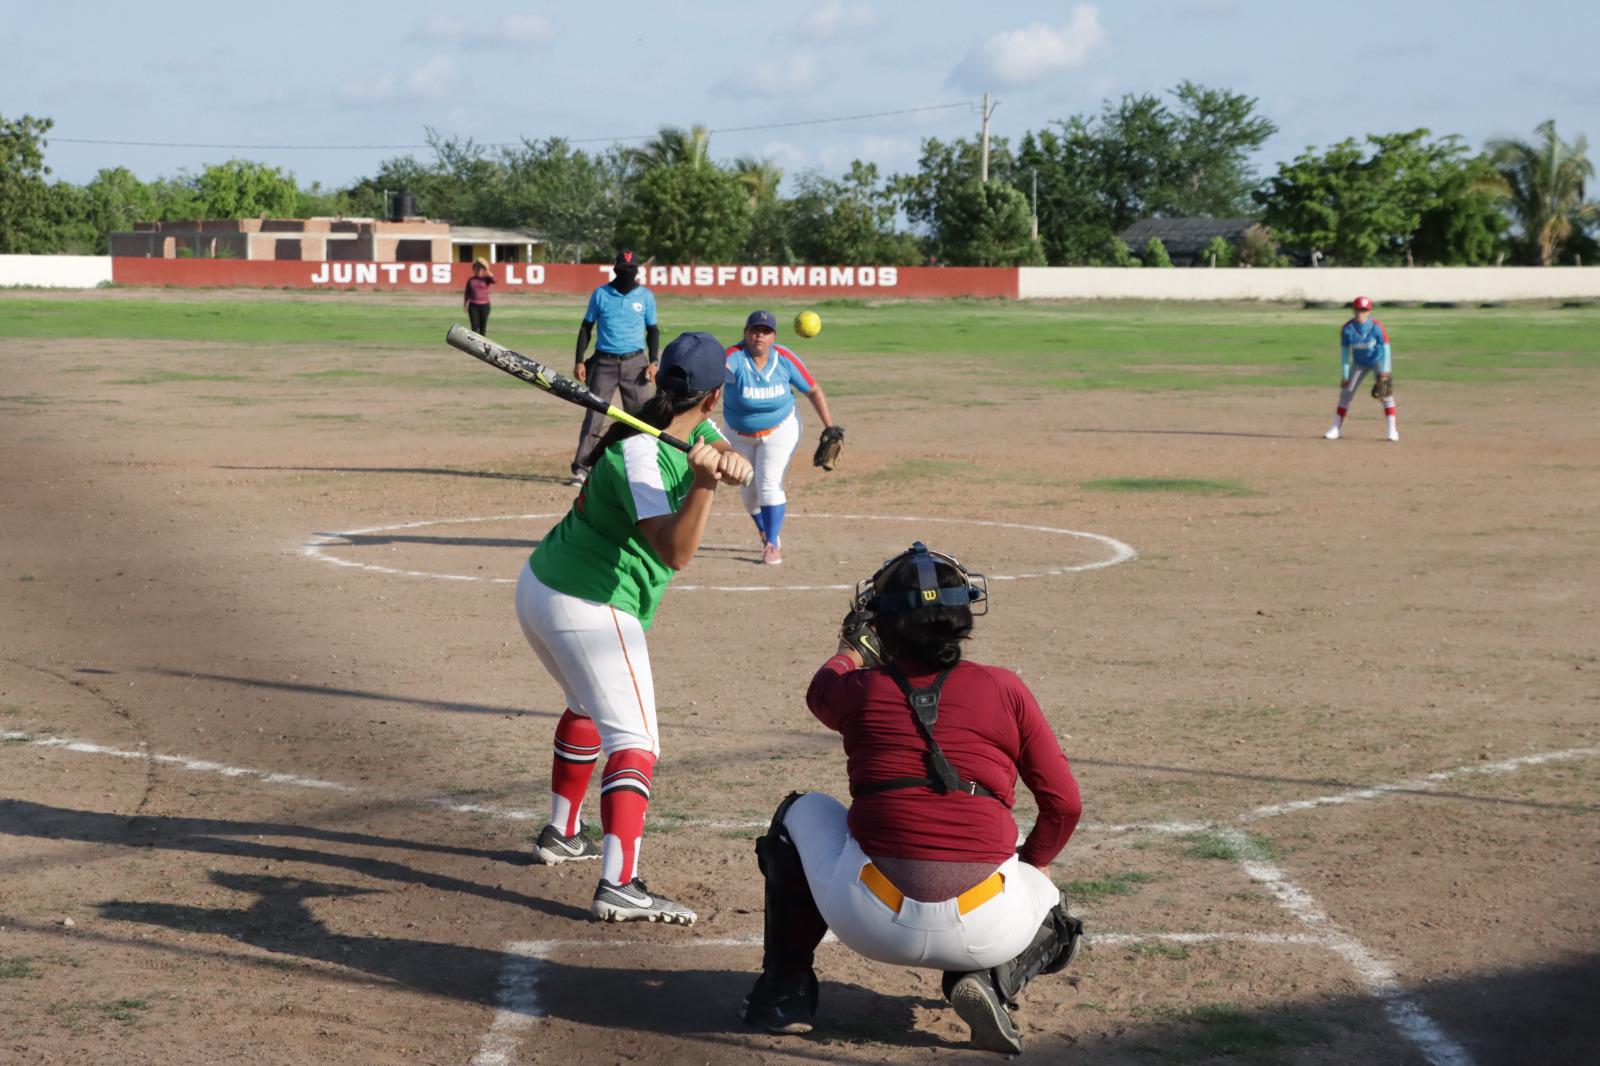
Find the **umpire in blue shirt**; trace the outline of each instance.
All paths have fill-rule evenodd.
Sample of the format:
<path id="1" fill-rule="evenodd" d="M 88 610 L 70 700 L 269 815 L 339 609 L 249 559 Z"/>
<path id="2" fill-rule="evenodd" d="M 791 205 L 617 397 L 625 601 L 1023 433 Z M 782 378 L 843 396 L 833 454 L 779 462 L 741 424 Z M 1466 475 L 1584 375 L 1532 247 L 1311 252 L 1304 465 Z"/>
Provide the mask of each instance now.
<path id="1" fill-rule="evenodd" d="M 575 377 L 610 404 L 620 384 L 623 410 L 636 412 L 653 391 L 660 348 L 656 303 L 652 291 L 638 284 L 639 261 L 634 251 L 619 251 L 613 265 L 614 280 L 593 290 L 578 334 L 575 359 Z M 588 475 L 590 454 L 607 428 L 606 416 L 591 410 L 586 413 L 572 467 L 571 485 L 582 485 Z M 592 337 L 597 347 L 593 357 L 585 358 Z"/>

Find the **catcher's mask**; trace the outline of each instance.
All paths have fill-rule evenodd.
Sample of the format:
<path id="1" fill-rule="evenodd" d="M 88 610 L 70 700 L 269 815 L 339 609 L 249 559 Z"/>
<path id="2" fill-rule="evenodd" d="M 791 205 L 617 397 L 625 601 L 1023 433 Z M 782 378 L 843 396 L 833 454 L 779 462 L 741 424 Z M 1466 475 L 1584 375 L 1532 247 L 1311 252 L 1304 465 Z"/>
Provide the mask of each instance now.
<path id="1" fill-rule="evenodd" d="M 987 581 L 983 574 L 969 572 L 963 564 L 953 557 L 930 549 L 918 540 L 906 551 L 886 561 L 871 578 L 857 582 L 853 603 L 857 612 L 869 618 L 937 607 L 968 607 L 973 615 L 987 614 L 988 601 Z M 908 557 L 914 563 L 918 588 L 914 590 L 885 588 L 890 574 Z M 939 567 L 948 567 L 959 579 L 959 585 L 940 585 Z"/>

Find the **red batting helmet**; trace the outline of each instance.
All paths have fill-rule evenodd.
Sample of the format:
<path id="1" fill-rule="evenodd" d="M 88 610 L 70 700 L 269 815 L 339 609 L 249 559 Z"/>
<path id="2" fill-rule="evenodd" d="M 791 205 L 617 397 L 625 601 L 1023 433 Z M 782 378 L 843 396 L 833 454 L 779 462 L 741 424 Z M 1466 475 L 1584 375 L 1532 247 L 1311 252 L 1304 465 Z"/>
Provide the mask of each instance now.
<path id="1" fill-rule="evenodd" d="M 1373 304 L 1371 299 L 1366 296 L 1358 296 L 1352 302 L 1352 307 L 1357 311 L 1368 311 L 1372 310 Z"/>

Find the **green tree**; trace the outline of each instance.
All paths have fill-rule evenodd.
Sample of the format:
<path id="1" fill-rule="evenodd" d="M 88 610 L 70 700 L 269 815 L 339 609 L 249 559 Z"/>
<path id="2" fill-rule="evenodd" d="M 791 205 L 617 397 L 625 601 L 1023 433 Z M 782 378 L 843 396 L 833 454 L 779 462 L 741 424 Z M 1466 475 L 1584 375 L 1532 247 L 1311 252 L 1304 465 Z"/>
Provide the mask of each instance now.
<path id="1" fill-rule="evenodd" d="M 161 215 L 155 191 L 125 167 L 102 168 L 83 189 L 84 199 L 83 214 L 95 237 L 93 254 L 104 254 L 109 250 L 108 239 L 109 233 L 131 230 L 135 222 L 160 220 Z"/>
<path id="2" fill-rule="evenodd" d="M 51 119 L 24 115 L 20 119 L 8 120 L 0 115 L 0 253 L 27 254 L 49 251 L 51 200 L 50 186 L 45 179 L 52 172 L 44 163 L 45 136 L 54 123 Z"/>
<path id="3" fill-rule="evenodd" d="M 1228 267 L 1234 265 L 1234 250 L 1231 244 L 1224 237 L 1217 235 L 1212 238 L 1201 252 L 1200 262 L 1206 266 L 1219 267 Z"/>
<path id="4" fill-rule="evenodd" d="M 1325 253 L 1342 266 L 1410 263 L 1421 249 L 1446 257 L 1441 262 L 1480 261 L 1484 249 L 1498 241 L 1498 230 L 1481 194 L 1471 193 L 1473 169 L 1464 146 L 1454 136 L 1430 142 L 1427 129 L 1366 137 L 1367 148 L 1350 138 L 1319 154 L 1311 150 L 1283 165 L 1256 195 L 1265 221 L 1291 248 Z M 1416 241 L 1420 232 L 1427 238 L 1420 247 Z"/>
<path id="5" fill-rule="evenodd" d="M 1028 201 L 1019 190 L 999 181 L 983 182 L 972 180 L 956 189 L 940 203 L 936 215 L 936 234 L 943 261 L 951 265 L 992 266 L 1043 265 L 1045 260 L 1039 244 L 1031 238 L 1031 211 Z"/>
<path id="6" fill-rule="evenodd" d="M 1038 175 L 1040 238 L 1050 263 L 1117 265 L 1115 234 L 1146 217 L 1237 216 L 1246 213 L 1255 176 L 1250 159 L 1277 127 L 1256 113 L 1256 99 L 1186 81 L 1171 90 L 1172 104 L 1155 95 L 1129 95 L 1104 105 L 1098 116 L 1074 116 L 1023 138 L 1013 172 L 1019 189 Z"/>
<path id="7" fill-rule="evenodd" d="M 1140 257 L 1145 266 L 1159 268 L 1170 268 L 1174 265 L 1164 244 L 1159 237 L 1152 236 L 1145 244 Z"/>
<path id="8" fill-rule="evenodd" d="M 710 132 L 705 126 L 696 124 L 686 129 L 670 126 L 660 127 L 656 136 L 644 145 L 629 152 L 628 159 L 637 174 L 642 174 L 656 168 L 686 164 L 697 169 L 710 164 L 709 148 Z"/>
<path id="9" fill-rule="evenodd" d="M 195 180 L 194 186 L 199 208 L 207 219 L 241 219 L 263 217 L 293 217 L 298 202 L 298 191 L 293 177 L 280 169 L 258 162 L 236 159 L 220 164 L 207 165 Z"/>
<path id="10" fill-rule="evenodd" d="M 909 265 L 923 261 L 914 236 L 894 230 L 898 199 L 889 185 L 881 181 L 876 165 L 854 161 L 844 180 L 834 180 L 813 172 L 800 176 L 797 195 L 787 204 L 787 219 L 790 244 L 799 261 L 814 264 Z"/>
<path id="11" fill-rule="evenodd" d="M 1488 145 L 1488 156 L 1497 173 L 1499 185 L 1521 235 L 1524 259 L 1545 267 L 1557 262 L 1564 245 L 1600 219 L 1600 206 L 1585 197 L 1586 183 L 1594 181 L 1595 168 L 1587 156 L 1587 139 L 1581 135 L 1571 144 L 1561 139 L 1552 120 L 1536 126 L 1534 140 L 1497 139 Z"/>
<path id="12" fill-rule="evenodd" d="M 635 184 L 629 210 L 619 218 L 616 233 L 617 245 L 639 248 L 644 254 L 673 263 L 731 262 L 744 244 L 749 233 L 750 217 L 746 193 L 734 177 L 718 167 L 687 161 L 648 170 Z"/>
<path id="13" fill-rule="evenodd" d="M 574 148 L 564 139 L 552 138 L 537 142 L 529 141 L 502 154 L 505 176 L 486 219 L 494 224 L 527 229 L 539 234 L 554 258 L 578 260 L 611 258 L 613 239 L 621 206 L 626 163 L 620 149 L 592 154 Z"/>

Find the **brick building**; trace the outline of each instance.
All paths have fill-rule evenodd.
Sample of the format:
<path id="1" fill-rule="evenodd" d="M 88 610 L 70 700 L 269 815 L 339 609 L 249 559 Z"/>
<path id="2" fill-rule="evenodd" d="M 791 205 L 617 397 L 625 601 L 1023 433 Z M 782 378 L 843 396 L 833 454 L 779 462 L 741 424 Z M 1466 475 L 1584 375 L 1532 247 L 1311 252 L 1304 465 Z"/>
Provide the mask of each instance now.
<path id="1" fill-rule="evenodd" d="M 413 262 L 468 262 L 480 256 L 494 262 L 531 262 L 540 239 L 525 231 L 452 226 L 448 223 L 413 217 L 395 220 L 320 217 L 304 219 L 191 220 L 135 223 L 133 231 L 111 233 L 108 241 L 111 257 L 313 261 Z"/>

